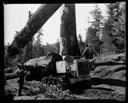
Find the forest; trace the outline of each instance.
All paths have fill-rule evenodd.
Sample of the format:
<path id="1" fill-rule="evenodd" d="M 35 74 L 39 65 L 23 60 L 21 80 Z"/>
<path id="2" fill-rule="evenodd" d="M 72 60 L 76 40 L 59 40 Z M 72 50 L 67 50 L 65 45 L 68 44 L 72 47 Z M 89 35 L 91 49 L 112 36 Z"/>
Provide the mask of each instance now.
<path id="1" fill-rule="evenodd" d="M 120 2 L 118 3 L 113 3 L 107 4 L 107 14 L 108 18 L 106 19 L 103 18 L 100 8 L 97 6 L 94 7 L 96 8 L 89 13 L 93 16 L 93 21 L 90 22 L 91 24 L 90 28 L 89 26 L 88 28 L 86 34 L 85 32 L 86 37 L 86 41 L 84 37 L 83 39 L 80 33 L 78 36 L 78 39 L 79 47 L 81 54 L 82 54 L 85 48 L 86 43 L 90 44 L 94 49 L 99 56 L 102 55 L 117 54 L 126 52 L 126 5 L 124 2 Z M 42 45 L 41 42 L 40 37 L 44 35 L 46 35 L 41 33 L 41 30 L 39 30 L 36 35 L 37 35 L 35 39 L 35 37 L 24 47 L 22 52 L 14 58 L 5 58 L 5 65 L 6 67 L 11 66 L 13 66 L 18 63 L 23 63 L 30 59 L 37 57 L 46 55 L 48 52 L 52 52 L 59 53 L 59 40 L 57 40 L 57 42 L 53 44 L 51 44 L 47 43 L 46 45 Z M 9 46 L 5 46 L 5 53 L 8 47 Z"/>
<path id="2" fill-rule="evenodd" d="M 91 76 L 92 85 L 91 88 L 85 90 L 83 94 L 71 94 L 67 92 L 69 90 L 58 92 L 60 93 L 54 93 L 55 91 L 51 92 L 49 88 L 39 87 L 37 86 L 39 85 L 43 86 L 40 82 L 36 81 L 31 81 L 33 82 L 26 84 L 31 86 L 34 85 L 36 89 L 29 88 L 28 92 L 26 93 L 28 97 L 18 96 L 17 95 L 17 94 L 12 91 L 15 96 L 15 100 L 24 100 L 25 98 L 29 100 L 33 99 L 40 97 L 37 95 L 41 92 L 42 95 L 41 96 L 42 99 L 47 99 L 51 98 L 58 99 L 60 98 L 65 99 L 65 98 L 72 99 L 107 99 L 123 101 L 125 100 L 125 92 L 126 86 L 125 88 L 126 76 L 125 78 L 126 72 L 126 3 L 124 2 L 117 2 L 115 3 L 106 3 L 107 9 L 107 18 L 103 16 L 101 11 L 97 4 L 96 3 L 95 7 L 90 13 L 93 19 L 92 21 L 88 21 L 90 25 L 85 33 L 86 38 L 83 38 L 81 34 L 78 34 L 77 38 L 78 42 L 78 46 L 80 51 L 80 57 L 84 51 L 87 44 L 93 48 L 97 55 L 97 56 L 93 57 L 96 58 L 94 62 L 96 64 L 95 66 L 89 75 Z M 48 44 L 43 44 L 41 41 L 41 37 L 46 35 L 42 33 L 43 29 L 40 29 L 25 46 L 17 55 L 14 55 L 8 56 L 8 49 L 10 48 L 10 44 L 4 46 L 4 64 L 5 74 L 8 73 L 16 72 L 18 67 L 17 64 L 23 64 L 30 60 L 34 58 L 46 56 L 47 54 L 52 53 L 60 54 L 60 47 L 61 47 L 59 38 L 55 41 L 57 42 L 52 44 L 46 43 Z M 10 90 L 17 89 L 17 79 L 13 80 L 12 78 L 11 80 L 7 80 L 5 83 L 5 92 L 8 92 Z M 14 39 L 16 39 L 17 38 L 17 34 L 16 32 Z M 31 20 L 31 16 L 29 11 L 28 15 L 30 16 L 30 22 Z M 39 89 L 37 94 L 36 92 L 35 92 L 37 88 Z M 15 51 L 11 53 L 14 54 L 18 51 Z M 35 97 L 29 97 L 32 95 L 37 96 Z M 15 85 L 15 88 L 13 88 L 13 85 Z M 52 65 L 53 61 L 51 64 Z"/>

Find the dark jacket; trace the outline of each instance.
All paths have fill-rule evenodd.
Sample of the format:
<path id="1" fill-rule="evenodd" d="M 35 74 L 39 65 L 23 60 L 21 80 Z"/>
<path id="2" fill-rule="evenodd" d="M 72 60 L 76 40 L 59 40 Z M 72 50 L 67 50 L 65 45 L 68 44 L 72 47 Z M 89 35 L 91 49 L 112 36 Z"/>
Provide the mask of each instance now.
<path id="1" fill-rule="evenodd" d="M 93 56 L 96 55 L 97 55 L 92 48 L 91 50 L 87 47 L 84 51 L 82 55 L 83 56 L 87 59 L 93 59 Z"/>

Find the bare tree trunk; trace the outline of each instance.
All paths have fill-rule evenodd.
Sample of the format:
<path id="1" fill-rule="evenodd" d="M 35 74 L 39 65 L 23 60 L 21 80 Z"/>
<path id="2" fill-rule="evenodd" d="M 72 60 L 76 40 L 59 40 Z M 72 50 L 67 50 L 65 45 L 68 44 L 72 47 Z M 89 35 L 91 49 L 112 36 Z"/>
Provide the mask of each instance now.
<path id="1" fill-rule="evenodd" d="M 78 44 L 78 42 L 76 34 L 76 25 L 75 10 L 75 4 L 63 4 L 61 14 L 62 12 L 61 16 L 61 20 L 60 31 L 60 39 L 61 37 L 60 42 L 60 55 L 67 55 L 76 56 L 80 56 L 80 52 Z"/>
<path id="2" fill-rule="evenodd" d="M 13 41 L 11 45 L 10 47 L 9 45 L 8 51 L 10 54 L 11 55 L 15 55 L 19 53 L 20 51 L 20 49 L 24 48 L 25 45 L 31 40 L 34 35 L 46 22 L 55 12 L 62 4 L 42 4 L 32 16 L 31 16 L 26 25 L 19 33 L 18 31 L 18 34 Z"/>

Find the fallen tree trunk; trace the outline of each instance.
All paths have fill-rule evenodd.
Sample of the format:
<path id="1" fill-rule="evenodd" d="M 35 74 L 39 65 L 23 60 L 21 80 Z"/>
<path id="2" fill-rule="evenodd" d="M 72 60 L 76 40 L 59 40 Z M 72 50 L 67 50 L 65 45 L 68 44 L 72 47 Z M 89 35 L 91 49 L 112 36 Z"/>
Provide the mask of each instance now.
<path id="1" fill-rule="evenodd" d="M 55 12 L 61 5 L 62 4 L 42 4 L 32 16 L 31 16 L 26 25 L 20 32 L 19 31 L 16 37 L 15 37 L 11 45 L 9 46 L 8 51 L 9 55 L 13 56 L 19 53 L 22 48 L 24 48 L 24 47 L 32 38 L 36 33 L 46 22 Z"/>
<path id="2" fill-rule="evenodd" d="M 108 62 L 95 63 L 95 66 L 101 66 L 105 65 L 109 66 L 110 64 L 110 66 L 115 65 L 126 65 L 126 63 L 125 62 L 121 62 L 111 61 L 106 61 Z"/>
<path id="3" fill-rule="evenodd" d="M 20 76 L 16 73 L 5 73 L 5 80 L 14 79 L 14 78 L 18 78 Z"/>

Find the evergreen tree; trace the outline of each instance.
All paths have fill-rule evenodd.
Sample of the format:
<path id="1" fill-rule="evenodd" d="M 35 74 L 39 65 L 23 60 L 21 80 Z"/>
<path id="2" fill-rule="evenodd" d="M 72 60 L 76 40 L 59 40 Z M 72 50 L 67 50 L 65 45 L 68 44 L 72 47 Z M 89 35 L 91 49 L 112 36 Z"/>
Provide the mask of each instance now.
<path id="1" fill-rule="evenodd" d="M 93 20 L 94 21 L 90 22 L 92 27 L 96 30 L 96 36 L 98 36 L 100 38 L 103 25 L 103 18 L 102 13 L 100 9 L 96 3 L 95 9 L 90 12 L 91 16 L 92 14 Z"/>
<path id="2" fill-rule="evenodd" d="M 32 52 L 33 58 L 38 57 L 44 55 L 44 50 L 41 43 L 41 36 L 43 35 L 41 31 L 43 30 L 39 30 L 37 33 L 36 40 L 35 38 L 35 43 L 33 44 L 33 48 Z"/>
<path id="3" fill-rule="evenodd" d="M 98 53 L 100 53 L 100 41 L 98 36 L 96 36 L 96 29 L 91 27 L 89 27 L 87 32 L 86 35 L 87 35 L 86 38 L 86 44 L 90 44 L 88 45 L 90 46 Z"/>
<path id="4" fill-rule="evenodd" d="M 108 24 L 108 20 L 105 24 L 104 28 L 103 26 L 102 39 L 100 39 L 104 42 L 103 43 L 101 47 L 102 51 L 101 49 L 102 54 L 108 54 L 116 52 L 115 51 L 115 47 L 112 43 L 111 32 L 111 27 L 109 22 Z"/>
<path id="5" fill-rule="evenodd" d="M 126 44 L 126 6 L 125 2 L 118 2 L 116 3 L 111 3 L 107 5 L 108 9 L 108 19 L 106 23 L 105 22 L 105 26 L 104 29 L 105 27 L 104 31 L 109 33 L 105 33 L 104 35 L 108 35 L 111 39 L 112 46 L 113 44 L 115 48 L 115 52 L 117 53 L 120 53 L 125 51 L 126 46 L 125 42 Z M 106 30 L 107 28 L 107 31 Z"/>
<path id="6" fill-rule="evenodd" d="M 60 43 L 59 39 L 57 39 L 56 46 L 56 51 L 59 55 L 60 51 Z"/>
<path id="7" fill-rule="evenodd" d="M 95 9 L 90 12 L 91 16 L 92 14 L 93 19 L 94 20 L 89 23 L 91 23 L 91 27 L 88 28 L 86 35 L 86 43 L 87 43 L 99 54 L 100 54 L 101 44 L 101 40 L 100 39 L 102 35 L 101 34 L 104 22 L 103 24 L 103 17 L 100 9 L 96 3 Z"/>
<path id="8" fill-rule="evenodd" d="M 79 34 L 78 37 L 78 42 L 81 54 L 82 54 L 85 48 L 85 43 L 82 38 L 81 34 Z"/>

